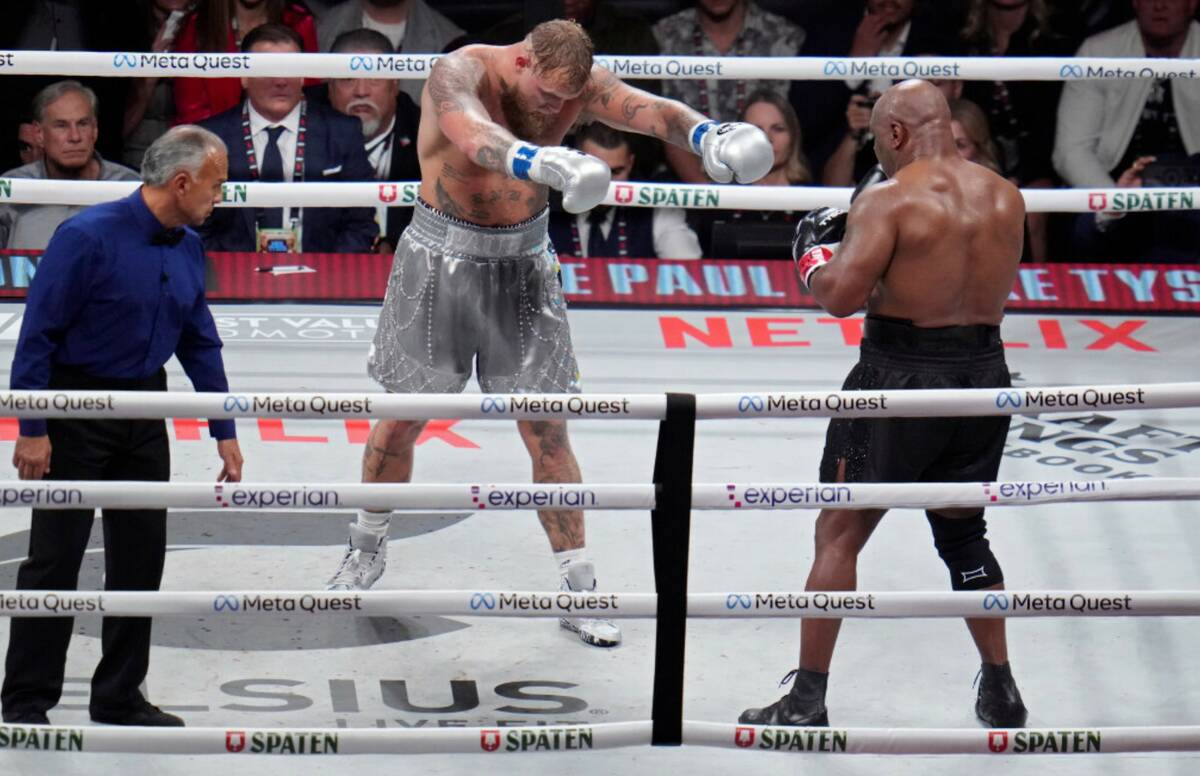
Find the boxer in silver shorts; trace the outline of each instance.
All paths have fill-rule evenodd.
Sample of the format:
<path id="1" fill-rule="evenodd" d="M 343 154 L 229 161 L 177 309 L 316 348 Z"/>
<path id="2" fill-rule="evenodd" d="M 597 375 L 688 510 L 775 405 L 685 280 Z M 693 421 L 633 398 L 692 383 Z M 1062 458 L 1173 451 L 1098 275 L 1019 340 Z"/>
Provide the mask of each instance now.
<path id="1" fill-rule="evenodd" d="M 581 389 L 553 252 L 545 232 L 549 188 L 562 192 L 563 208 L 576 214 L 592 209 L 607 197 L 611 170 L 598 159 L 560 145 L 572 126 L 594 121 L 656 137 L 701 155 L 706 172 L 717 182 L 753 182 L 768 172 L 774 157 L 769 140 L 756 126 L 737 123 L 718 124 L 683 104 L 634 89 L 592 62 L 592 42 L 575 22 L 556 20 L 537 25 L 523 41 L 506 47 L 467 46 L 437 60 L 423 92 L 417 147 L 422 177 L 414 218 L 399 244 L 369 364 L 370 375 L 388 390 L 399 392 L 458 392 L 475 370 L 484 392 L 576 392 Z M 389 513 L 360 511 L 341 563 L 328 585 L 331 590 L 369 589 L 385 570 Z M 412 474 L 413 450 L 424 424 L 391 418 L 374 424 L 363 456 L 363 482 L 408 482 Z M 595 568 L 585 555 L 583 514 L 578 510 L 541 510 L 538 515 L 558 563 L 561 590 L 595 590 Z M 518 431 L 529 453 L 535 482 L 579 482 L 582 478 L 562 420 L 518 421 Z M 564 618 L 559 624 L 593 646 L 615 646 L 621 640 L 618 628 L 607 620 Z"/>
<path id="2" fill-rule="evenodd" d="M 508 227 L 484 227 L 455 219 L 418 200 L 412 221 L 398 244 L 386 296 L 368 361 L 369 375 L 391 392 L 461 392 L 477 362 L 479 386 L 488 393 L 579 393 L 578 370 L 568 326 L 555 253 L 547 237 L 547 211 Z"/>

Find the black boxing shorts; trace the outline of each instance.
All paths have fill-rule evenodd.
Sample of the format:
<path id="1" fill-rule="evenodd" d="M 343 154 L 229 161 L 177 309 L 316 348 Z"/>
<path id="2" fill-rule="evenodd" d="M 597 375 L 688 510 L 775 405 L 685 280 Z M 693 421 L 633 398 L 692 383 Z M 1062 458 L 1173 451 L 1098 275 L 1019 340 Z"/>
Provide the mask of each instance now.
<path id="1" fill-rule="evenodd" d="M 1010 416 L 934 418 L 835 418 L 830 421 L 820 471 L 821 482 L 990 482 L 996 479 L 1010 423 Z M 932 328 L 915 327 L 908 321 L 871 315 L 866 318 L 859 360 L 842 385 L 844 391 L 985 388 L 1012 386 L 998 327 L 981 325 Z"/>

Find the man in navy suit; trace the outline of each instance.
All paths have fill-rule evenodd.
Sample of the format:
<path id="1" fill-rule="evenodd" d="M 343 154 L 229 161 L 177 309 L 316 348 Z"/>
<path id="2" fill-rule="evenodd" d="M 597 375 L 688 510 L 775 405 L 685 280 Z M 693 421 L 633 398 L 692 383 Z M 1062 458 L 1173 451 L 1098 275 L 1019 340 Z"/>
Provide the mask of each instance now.
<path id="1" fill-rule="evenodd" d="M 301 77 L 243 78 L 246 97 L 242 104 L 202 123 L 229 146 L 229 181 L 368 181 L 374 177 L 363 146 L 361 123 L 355 118 L 339 113 L 327 105 L 304 100 Z M 370 207 L 286 208 L 218 208 L 201 230 L 208 251 L 369 252 L 379 232 Z M 246 35 L 241 46 L 244 53 L 300 53 L 303 41 L 295 31 L 281 24 L 263 24 Z"/>

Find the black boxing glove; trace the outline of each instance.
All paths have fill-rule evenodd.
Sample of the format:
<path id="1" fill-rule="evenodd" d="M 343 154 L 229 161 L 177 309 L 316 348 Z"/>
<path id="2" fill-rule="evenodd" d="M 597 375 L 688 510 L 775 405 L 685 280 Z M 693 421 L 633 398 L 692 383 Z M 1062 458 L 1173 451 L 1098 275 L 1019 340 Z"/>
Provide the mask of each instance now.
<path id="1" fill-rule="evenodd" d="M 798 223 L 793 240 L 793 255 L 799 275 L 806 286 L 810 288 L 809 278 L 830 260 L 844 236 L 848 211 L 829 207 L 811 211 Z M 859 182 L 851 196 L 852 203 L 867 187 L 888 179 L 882 168 L 878 163 L 870 169 Z"/>
<path id="2" fill-rule="evenodd" d="M 866 173 L 858 183 L 853 192 L 850 199 L 851 203 L 868 187 L 888 179 L 880 164 L 876 164 Z"/>
<path id="3" fill-rule="evenodd" d="M 793 240 L 793 256 L 798 274 L 805 286 L 811 289 L 810 277 L 819 269 L 829 262 L 844 236 L 848 212 L 837 208 L 826 207 L 811 211 L 804 216 L 797 225 Z"/>

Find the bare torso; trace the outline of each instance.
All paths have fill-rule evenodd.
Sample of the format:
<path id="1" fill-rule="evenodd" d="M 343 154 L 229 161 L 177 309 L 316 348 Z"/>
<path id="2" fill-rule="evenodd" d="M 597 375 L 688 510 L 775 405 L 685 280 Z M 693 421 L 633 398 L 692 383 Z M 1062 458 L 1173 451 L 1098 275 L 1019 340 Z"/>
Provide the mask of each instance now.
<path id="1" fill-rule="evenodd" d="M 453 217 L 486 226 L 510 225 L 532 218 L 546 206 L 548 191 L 546 186 L 529 181 L 516 180 L 503 173 L 490 170 L 478 165 L 448 139 L 439 126 L 437 111 L 428 86 L 422 93 L 422 114 L 418 134 L 417 149 L 422 175 L 420 195 L 426 202 Z M 505 83 L 505 72 L 499 47 L 473 46 L 461 50 L 454 55 L 472 57 L 482 64 L 486 73 L 477 94 L 493 121 L 512 131 L 501 107 L 500 93 Z M 533 144 L 545 146 L 559 146 L 583 108 L 582 99 L 566 101 L 559 115 L 540 136 L 521 138 Z"/>
<path id="2" fill-rule="evenodd" d="M 868 300 L 867 312 L 911 320 L 920 327 L 999 323 L 1015 280 L 1023 243 L 1024 205 L 1018 190 L 1007 181 L 976 163 L 944 158 L 915 161 L 899 170 L 889 186 L 896 187 L 893 214 L 897 238 L 890 263 Z"/>

